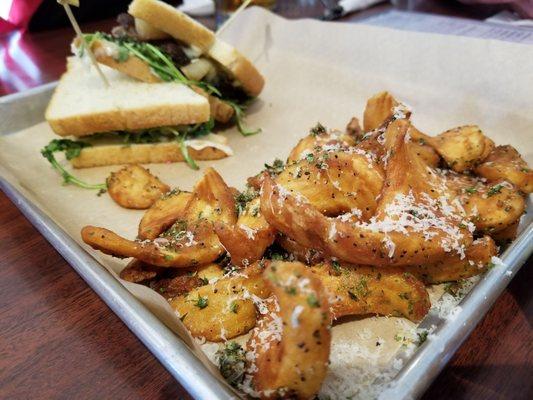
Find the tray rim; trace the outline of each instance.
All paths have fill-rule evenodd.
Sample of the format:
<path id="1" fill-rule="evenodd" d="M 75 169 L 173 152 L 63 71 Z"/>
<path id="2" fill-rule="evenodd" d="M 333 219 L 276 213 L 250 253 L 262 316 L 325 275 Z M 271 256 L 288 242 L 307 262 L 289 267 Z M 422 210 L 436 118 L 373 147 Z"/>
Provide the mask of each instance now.
<path id="1" fill-rule="evenodd" d="M 194 399 L 237 399 L 236 394 L 226 385 L 217 380 L 178 336 L 167 327 L 94 259 L 37 206 L 28 199 L 2 176 L 0 170 L 0 188 L 35 227 L 113 311 L 188 392 Z M 486 273 L 473 289 L 460 303 L 461 311 L 455 316 L 454 323 L 446 323 L 439 327 L 432 339 L 427 341 L 411 356 L 392 381 L 389 387 L 379 395 L 379 399 L 406 399 L 419 398 L 447 364 L 449 360 L 485 315 L 514 276 L 533 252 L 533 222 L 531 220 L 518 237 L 500 257 L 502 261 L 508 268 L 494 268 Z M 38 95 L 42 95 L 53 90 L 58 81 L 54 81 L 28 90 L 0 97 L 0 106 L 12 105 Z"/>

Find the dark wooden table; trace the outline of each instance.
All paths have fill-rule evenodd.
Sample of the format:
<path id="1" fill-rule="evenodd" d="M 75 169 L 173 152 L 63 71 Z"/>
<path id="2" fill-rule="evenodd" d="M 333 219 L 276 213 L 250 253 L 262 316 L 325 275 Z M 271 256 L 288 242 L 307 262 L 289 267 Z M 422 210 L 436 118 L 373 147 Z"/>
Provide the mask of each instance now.
<path id="1" fill-rule="evenodd" d="M 86 399 L 189 398 L 187 393 L 20 213 L 21 212 L 0 192 L 0 399 L 7 399 Z M 531 327 L 533 300 L 530 289 L 533 276 L 530 265 L 525 265 L 426 393 L 423 399 L 533 399 L 533 332 Z M 1 96 L 57 79 L 64 69 L 64 61 L 72 34 L 70 28 L 52 31 L 0 37 L 0 57 Z M 469 7 L 444 1 L 429 1 L 419 7 L 424 11 L 474 18 L 484 18 L 490 10 L 485 7 Z M 317 16 L 321 9 L 316 6 L 302 10 L 289 7 L 281 11 L 288 16 Z M 389 9 L 389 5 L 381 5 L 343 19 L 350 21 Z M 110 28 L 112 21 L 85 24 L 85 31 Z M 213 20 L 204 20 L 209 26 Z"/>

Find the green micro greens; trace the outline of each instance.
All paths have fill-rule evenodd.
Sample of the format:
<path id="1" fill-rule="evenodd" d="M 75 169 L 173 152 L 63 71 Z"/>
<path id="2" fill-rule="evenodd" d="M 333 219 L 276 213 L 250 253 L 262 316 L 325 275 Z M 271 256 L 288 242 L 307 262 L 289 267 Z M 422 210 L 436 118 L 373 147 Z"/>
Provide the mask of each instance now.
<path id="1" fill-rule="evenodd" d="M 185 162 L 188 164 L 191 169 L 197 170 L 200 168 L 195 161 L 190 155 L 185 141 L 189 138 L 204 136 L 208 134 L 212 129 L 214 125 L 214 121 L 212 118 L 206 123 L 198 124 L 191 126 L 187 126 L 179 128 L 162 128 L 169 131 L 174 134 L 179 144 L 181 152 Z"/>
<path id="2" fill-rule="evenodd" d="M 239 105 L 233 101 L 225 100 L 224 101 L 233 108 L 234 112 L 234 120 L 239 131 L 243 136 L 249 136 L 257 134 L 261 132 L 261 128 L 256 129 L 254 130 L 247 127 L 244 122 L 246 105 L 245 104 Z"/>
<path id="3" fill-rule="evenodd" d="M 41 154 L 49 161 L 53 168 L 57 170 L 62 176 L 65 184 L 71 184 L 86 189 L 91 189 L 104 191 L 108 188 L 106 184 L 89 184 L 75 177 L 62 166 L 56 159 L 54 153 L 60 152 L 64 152 L 67 159 L 68 160 L 78 157 L 83 148 L 90 146 L 88 143 L 63 139 L 54 139 L 41 150 Z"/>

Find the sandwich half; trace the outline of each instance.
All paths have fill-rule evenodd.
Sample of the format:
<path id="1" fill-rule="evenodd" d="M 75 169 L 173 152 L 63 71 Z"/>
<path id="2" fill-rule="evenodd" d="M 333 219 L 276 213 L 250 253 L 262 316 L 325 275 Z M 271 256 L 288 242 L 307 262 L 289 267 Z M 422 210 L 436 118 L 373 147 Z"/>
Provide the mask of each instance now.
<path id="1" fill-rule="evenodd" d="M 217 121 L 225 123 L 234 118 L 241 133 L 254 133 L 247 131 L 242 123 L 243 111 L 252 99 L 258 96 L 264 87 L 264 78 L 251 62 L 233 47 L 215 36 L 213 32 L 173 7 L 159 0 L 134 0 L 129 7 L 129 14 L 121 14 L 118 19 L 120 25 L 114 29 L 111 34 L 97 33 L 86 35 L 86 39 L 99 62 L 147 83 L 176 80 L 188 85 L 198 93 L 208 98 L 210 104 L 212 117 Z M 77 42 L 77 52 L 83 52 L 83 45 Z"/>
<path id="2" fill-rule="evenodd" d="M 69 160 L 75 168 L 80 168 L 131 163 L 159 163 L 187 161 L 191 166 L 195 166 L 194 160 L 212 160 L 226 157 L 232 153 L 223 136 L 210 133 L 213 126 L 208 100 L 180 82 L 143 83 L 114 69 L 102 66 L 103 72 L 110 83 L 109 87 L 105 86 L 94 67 L 84 59 L 70 56 L 67 60 L 67 70 L 62 76 L 45 113 L 46 120 L 57 135 L 74 138 L 59 141 Z"/>

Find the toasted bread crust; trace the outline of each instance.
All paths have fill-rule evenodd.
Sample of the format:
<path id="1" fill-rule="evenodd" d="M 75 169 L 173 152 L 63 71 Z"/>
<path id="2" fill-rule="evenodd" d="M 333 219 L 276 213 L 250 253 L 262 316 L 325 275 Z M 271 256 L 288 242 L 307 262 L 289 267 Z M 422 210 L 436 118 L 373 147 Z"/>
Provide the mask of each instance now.
<path id="1" fill-rule="evenodd" d="M 209 95 L 202 89 L 198 87 L 191 87 L 195 92 L 207 98 L 209 102 L 211 111 L 211 115 L 217 122 L 225 123 L 229 121 L 233 115 L 234 111 L 232 107 L 223 101 L 218 98 L 214 96 Z"/>
<path id="2" fill-rule="evenodd" d="M 55 119 L 45 116 L 53 131 L 60 136 L 71 136 L 80 137 L 89 135 L 99 132 L 145 129 L 156 127 L 200 123 L 205 122 L 208 118 L 205 108 L 194 105 L 185 105 L 180 107 L 179 112 L 175 112 L 175 106 L 171 105 L 162 105 L 164 106 L 145 107 L 141 109 L 124 111 L 118 110 L 114 110 L 106 112 L 89 114 L 63 118 Z M 51 105 L 53 100 L 52 96 Z"/>
<path id="3" fill-rule="evenodd" d="M 152 72 L 148 64 L 136 56 L 130 56 L 125 61 L 119 62 L 113 57 L 107 54 L 104 49 L 104 45 L 101 40 L 96 40 L 92 43 L 91 48 L 97 61 L 123 73 L 133 78 L 149 83 L 161 82 L 161 79 Z"/>
<path id="4" fill-rule="evenodd" d="M 167 33 L 157 29 L 143 20 L 135 17 L 135 29 L 138 35 L 141 40 L 151 40 L 164 39 L 170 37 Z"/>
<path id="5" fill-rule="evenodd" d="M 206 54 L 217 62 L 229 75 L 240 83 L 243 90 L 251 97 L 257 97 L 263 89 L 265 81 L 263 77 L 251 62 L 234 47 L 220 39 L 217 39 Z"/>
<path id="6" fill-rule="evenodd" d="M 170 163 L 184 161 L 180 151 L 179 144 L 175 142 L 168 143 L 146 144 L 118 145 L 107 145 L 90 147 L 82 149 L 79 156 L 69 161 L 74 168 L 87 168 L 101 166 L 127 164 Z M 191 157 L 196 160 L 215 160 L 227 157 L 226 153 L 214 147 L 207 147 L 197 151 L 189 146 L 188 150 Z"/>
<path id="7" fill-rule="evenodd" d="M 169 34 L 179 40 L 197 47 L 204 51 L 208 51 L 215 39 L 215 34 L 198 22 L 171 6 L 161 1 L 155 0 L 133 0 L 128 9 L 128 13 L 137 18 L 141 19 L 156 28 Z"/>
<path id="8" fill-rule="evenodd" d="M 264 78 L 250 61 L 245 57 L 241 55 L 229 69 L 235 78 L 237 80 L 241 83 L 243 90 L 252 97 L 257 97 L 261 92 L 264 86 L 265 82 Z"/>
<path id="9" fill-rule="evenodd" d="M 45 117 L 51 128 L 58 136 L 74 136 L 78 137 L 90 135 L 96 132 L 103 132 L 117 130 L 121 130 L 121 128 L 117 128 L 118 124 L 122 119 L 120 111 L 116 110 L 112 110 L 104 112 L 87 114 L 88 115 L 80 115 L 55 119 L 49 116 L 48 110 L 53 108 L 55 93 L 55 91 L 46 112 Z"/>

